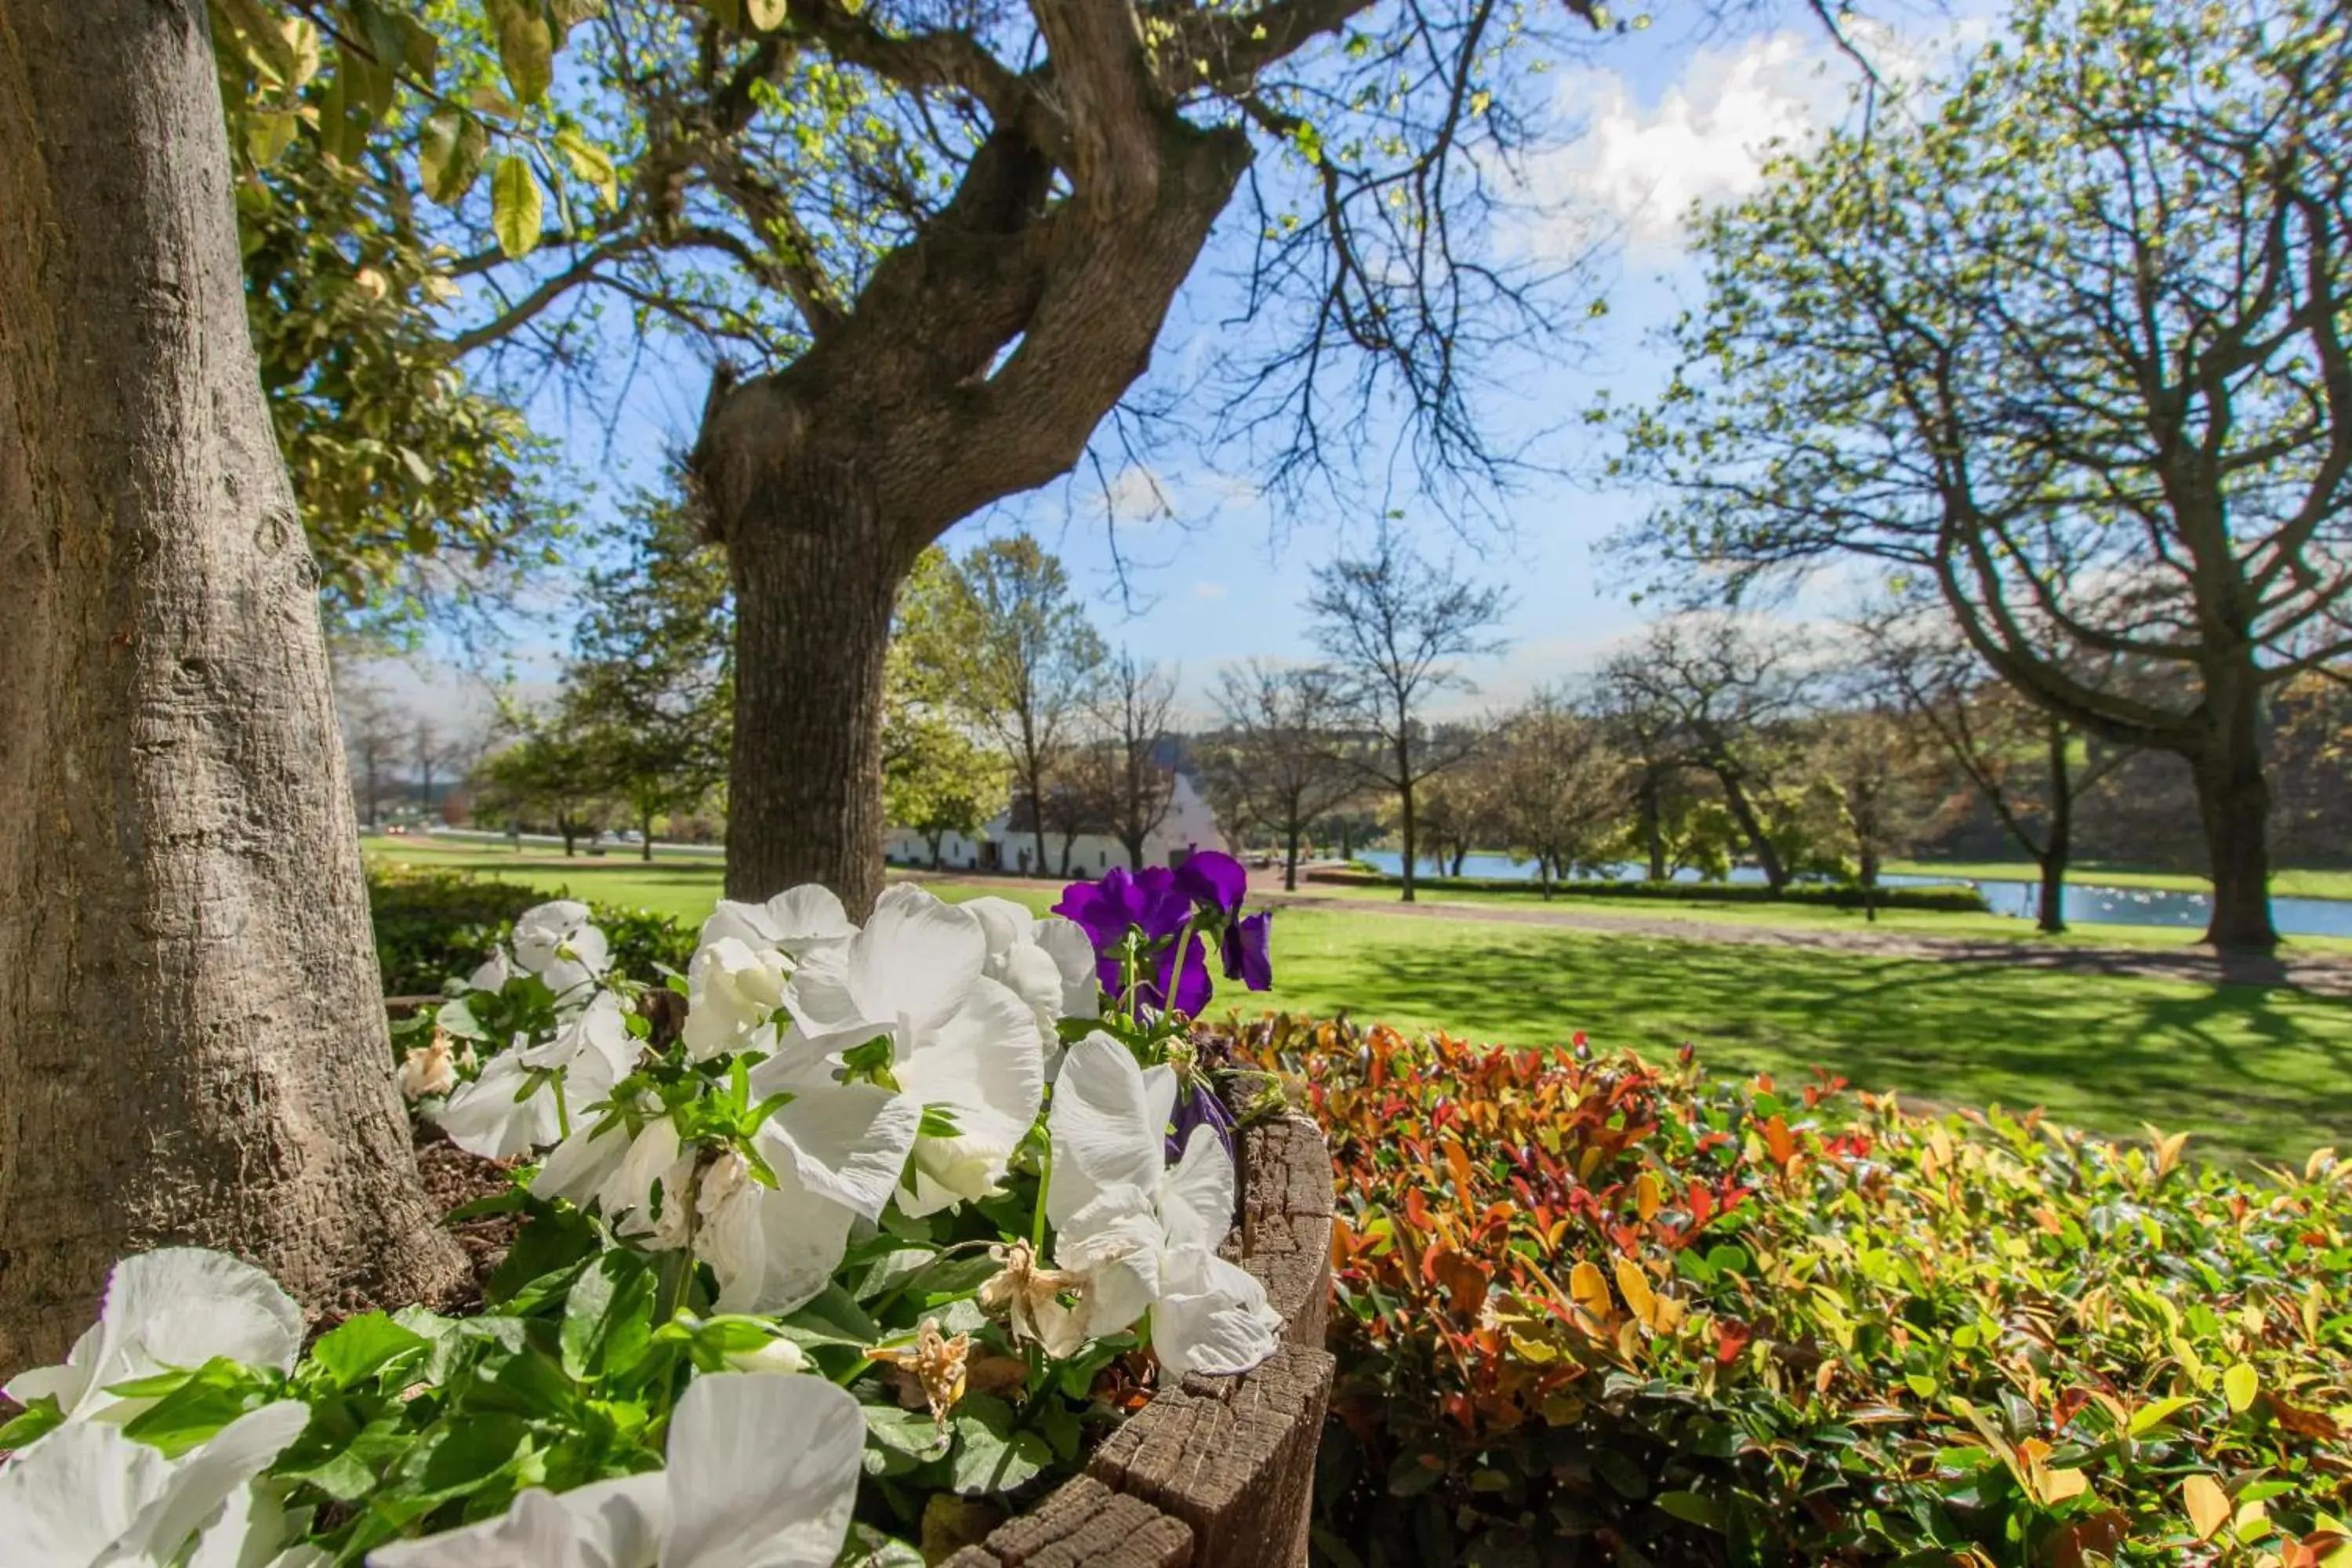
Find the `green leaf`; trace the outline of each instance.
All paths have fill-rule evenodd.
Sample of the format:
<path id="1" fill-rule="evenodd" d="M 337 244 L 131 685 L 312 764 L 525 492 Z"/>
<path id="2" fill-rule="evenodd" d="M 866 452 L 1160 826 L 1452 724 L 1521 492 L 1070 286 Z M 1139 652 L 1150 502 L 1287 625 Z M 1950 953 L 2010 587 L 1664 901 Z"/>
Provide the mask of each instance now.
<path id="1" fill-rule="evenodd" d="M 2249 1363 L 2241 1362 L 2231 1366 L 2223 1375 L 2222 1384 L 2229 1408 L 2234 1414 L 2242 1414 L 2251 1407 L 2260 1386 L 2259 1373 Z"/>
<path id="2" fill-rule="evenodd" d="M 34 1401 L 15 1417 L 0 1427 L 0 1450 L 13 1450 L 23 1447 L 63 1424 L 64 1418 L 57 1398 L 53 1395 L 45 1395 Z"/>
<path id="3" fill-rule="evenodd" d="M 538 247 L 544 217 L 541 191 L 526 158 L 520 154 L 506 154 L 496 161 L 492 172 L 492 226 L 501 249 L 510 259 L 526 256 Z"/>
<path id="4" fill-rule="evenodd" d="M 835 1344 L 863 1347 L 876 1343 L 882 1336 L 882 1330 L 838 1282 L 829 1284 L 824 1292 L 785 1318 L 778 1320 L 779 1328 L 786 1336 L 805 1346 Z"/>
<path id="5" fill-rule="evenodd" d="M 420 134 L 418 154 L 420 178 L 429 198 L 444 206 L 455 206 L 465 198 L 479 174 L 488 145 L 487 130 L 480 119 L 455 109 L 443 108 L 427 118 Z M 443 1005 L 437 1021 L 453 1035 L 464 1032 L 449 1024 L 448 1014 L 457 1008 L 470 1032 L 466 1037 L 483 1038 L 468 1005 L 461 999 Z"/>
<path id="6" fill-rule="evenodd" d="M 268 1393 L 257 1374 L 234 1362 L 217 1357 L 185 1380 L 182 1386 L 125 1425 L 124 1434 L 160 1449 L 168 1457 L 178 1457 L 208 1440 L 232 1421 L 263 1403 Z"/>
<path id="7" fill-rule="evenodd" d="M 254 110 L 249 116 L 246 131 L 247 153 L 257 165 L 266 168 L 274 164 L 293 141 L 299 127 L 299 116 L 293 111 Z"/>
<path id="8" fill-rule="evenodd" d="M 1657 1507 L 1674 1517 L 1712 1531 L 1721 1531 L 1722 1524 L 1719 1511 L 1712 1501 L 1700 1494 L 1687 1491 L 1661 1492 L 1654 1500 Z"/>
<path id="9" fill-rule="evenodd" d="M 320 1339 L 312 1348 L 310 1358 L 339 1389 L 347 1389 L 399 1358 L 430 1351 L 431 1342 L 377 1310 L 349 1320 Z"/>
<path id="10" fill-rule="evenodd" d="M 2194 1403 L 2193 1396 L 2173 1395 L 2157 1400 L 2135 1412 L 2129 1421 L 2129 1434 L 2134 1436 L 2141 1436 L 2169 1419 L 2172 1415 Z"/>
<path id="11" fill-rule="evenodd" d="M 552 80 L 553 39 L 549 25 L 535 0 L 495 0 L 492 8 L 500 66 L 518 102 L 526 107 L 535 104 L 545 95 Z"/>
<path id="12" fill-rule="evenodd" d="M 970 1395 L 957 1406 L 951 1421 L 957 1442 L 950 1460 L 950 1487 L 964 1496 L 1009 1491 L 1027 1481 L 1052 1461 L 1052 1448 L 1038 1432 L 1016 1428 L 1013 1410 L 1003 1401 L 988 1395 Z"/>
<path id="13" fill-rule="evenodd" d="M 636 1253 L 617 1249 L 606 1252 L 583 1272 L 567 1297 L 561 1333 L 562 1360 L 565 1372 L 584 1382 L 599 1374 L 624 1372 L 636 1363 L 650 1346 L 657 1283 L 653 1268 Z"/>

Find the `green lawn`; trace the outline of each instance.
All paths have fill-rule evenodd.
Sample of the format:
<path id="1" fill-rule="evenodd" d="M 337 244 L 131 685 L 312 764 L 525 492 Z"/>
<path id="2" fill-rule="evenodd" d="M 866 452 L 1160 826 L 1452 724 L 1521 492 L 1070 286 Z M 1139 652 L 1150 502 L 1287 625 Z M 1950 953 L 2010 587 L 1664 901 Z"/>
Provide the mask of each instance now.
<path id="1" fill-rule="evenodd" d="M 1675 921 L 1801 930 L 1875 931 L 1906 935 L 1954 937 L 2106 947 L 2177 948 L 2193 944 L 2201 933 L 2197 928 L 2077 922 L 2056 940 L 2040 935 L 2031 921 L 2008 916 L 1898 910 L 1880 910 L 1875 923 L 1865 921 L 1863 911 L 1811 904 L 1693 900 L 1652 900 L 1616 896 L 1580 896 L 1562 889 L 1548 906 L 1583 916 L 1630 921 Z M 1418 891 L 1417 900 L 1427 905 L 1548 907 L 1532 887 L 1525 893 L 1445 889 Z M 1301 895 L 1383 903 L 1398 900 L 1394 887 L 1301 881 Z M 2286 946 L 2289 952 L 2352 952 L 2352 937 L 2293 938 Z"/>
<path id="2" fill-rule="evenodd" d="M 1369 910 L 1293 909 L 1276 916 L 1276 990 L 1250 1005 L 1450 1030 L 1476 1038 L 1539 1045 L 1585 1029 L 1597 1046 L 1664 1056 L 1688 1040 L 1713 1068 L 1802 1078 L 1815 1064 L 1865 1086 L 1950 1105 L 2044 1105 L 2060 1119 L 2126 1135 L 2145 1121 L 2195 1131 L 2211 1153 L 2298 1159 L 2319 1143 L 2352 1143 L 2352 1004 L 2279 991 L 2050 973 L 2004 965 L 1890 959 L 1777 947 L 1674 941 L 1499 923 L 1397 918 Z M 374 840 L 370 853 L 418 864 L 466 865 L 542 888 L 699 919 L 718 894 L 719 868 L 711 860 L 562 858 Z M 1052 900 L 1043 890 L 940 884 L 943 897 L 1006 892 L 1039 909 Z M 1220 1000 L 1245 999 L 1228 986 Z"/>
<path id="3" fill-rule="evenodd" d="M 2100 862 L 2078 862 L 2069 868 L 2070 882 L 2123 888 L 2199 892 L 2210 891 L 2210 879 L 2201 875 Z M 2039 880 L 2039 870 L 2029 861 L 1891 861 L 1885 868 L 1892 872 L 1979 879 Z M 2272 875 L 2272 890 L 2275 896 L 2352 900 L 2352 870 L 2281 869 Z"/>

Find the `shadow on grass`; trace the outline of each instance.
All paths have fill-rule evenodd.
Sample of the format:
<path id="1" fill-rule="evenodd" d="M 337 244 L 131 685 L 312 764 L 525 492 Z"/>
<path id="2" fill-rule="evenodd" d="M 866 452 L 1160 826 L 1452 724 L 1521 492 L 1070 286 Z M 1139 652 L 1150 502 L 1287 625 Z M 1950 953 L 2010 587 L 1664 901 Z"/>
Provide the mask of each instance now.
<path id="1" fill-rule="evenodd" d="M 2195 1130 L 2218 1155 L 2300 1159 L 2311 1147 L 2352 1134 L 2352 1004 L 2281 991 L 2060 973 L 1998 964 L 1871 958 L 1759 947 L 1486 931 L 1398 941 L 1349 920 L 1320 930 L 1301 912 L 1280 934 L 1278 1005 L 1324 1014 L 1343 1006 L 1359 1020 L 1443 1026 L 1466 1037 L 1540 1045 L 1584 1029 L 1597 1046 L 1663 1057 L 1687 1041 L 1711 1068 L 1802 1077 L 1816 1066 L 1864 1087 L 1956 1105 L 2045 1106 L 2061 1120 L 2117 1134 L 2136 1133 L 2141 1122 Z"/>

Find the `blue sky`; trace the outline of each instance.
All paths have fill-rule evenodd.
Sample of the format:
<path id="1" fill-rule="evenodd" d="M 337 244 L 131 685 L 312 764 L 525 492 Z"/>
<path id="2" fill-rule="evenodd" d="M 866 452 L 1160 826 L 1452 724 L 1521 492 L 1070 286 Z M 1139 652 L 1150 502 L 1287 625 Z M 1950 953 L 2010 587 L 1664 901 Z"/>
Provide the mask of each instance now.
<path id="1" fill-rule="evenodd" d="M 1793 9 L 1700 36 L 1662 21 L 1550 76 L 1555 111 L 1583 132 L 1529 166 L 1530 215 L 1502 243 L 1539 258 L 1581 252 L 1597 224 L 1617 237 L 1595 285 L 1609 305 L 1572 345 L 1545 344 L 1496 369 L 1503 394 L 1486 405 L 1510 437 L 1560 431 L 1536 457 L 1569 470 L 1594 465 L 1603 450 L 1574 418 L 1604 386 L 1620 399 L 1641 396 L 1664 373 L 1649 334 L 1696 293 L 1681 252 L 1679 218 L 1691 203 L 1733 196 L 1752 185 L 1758 151 L 1773 136 L 1795 136 L 1845 113 L 1857 74 L 1808 14 Z M 1248 471 L 1170 453 L 1160 468 L 1113 477 L 1128 589 L 1122 594 L 1098 486 L 1090 479 L 1006 504 L 961 525 L 945 542 L 952 548 L 1026 526 L 1063 557 L 1106 638 L 1183 668 L 1185 699 L 1198 709 L 1221 661 L 1251 657 L 1312 658 L 1297 611 L 1313 567 L 1369 530 L 1373 519 L 1312 510 L 1276 521 Z M 1396 500 L 1422 549 L 1512 588 L 1508 654 L 1471 669 L 1481 689 L 1469 704 L 1507 704 L 1544 682 L 1572 678 L 1642 624 L 1621 577 L 1596 552 L 1612 530 L 1637 518 L 1656 498 L 1538 478 L 1508 500 L 1507 527 L 1455 532 L 1407 492 Z M 656 476 L 662 453 L 691 443 L 708 373 L 681 354 L 657 357 L 633 381 L 607 450 L 602 423 L 551 405 L 533 409 L 543 429 L 570 430 L 572 465 L 600 485 L 591 509 Z M 1234 240 L 1223 232 L 1172 313 L 1152 374 L 1176 376 L 1215 346 Z M 1940 13 L 1894 17 L 1899 30 L 1868 31 L 1880 68 L 1904 70 L 1946 54 L 1957 25 Z M 482 682 L 430 666 L 377 673 L 384 686 L 446 716 L 484 707 Z M 520 637 L 508 665 L 526 693 L 548 681 L 567 635 L 560 607 L 543 629 Z M 1148 516 L 1155 485 L 1177 517 Z"/>

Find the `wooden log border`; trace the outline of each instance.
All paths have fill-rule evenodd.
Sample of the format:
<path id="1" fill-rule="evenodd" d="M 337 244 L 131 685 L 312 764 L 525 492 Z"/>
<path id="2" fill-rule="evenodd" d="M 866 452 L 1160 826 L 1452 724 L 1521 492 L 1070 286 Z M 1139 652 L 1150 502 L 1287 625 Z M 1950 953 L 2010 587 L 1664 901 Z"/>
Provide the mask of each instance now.
<path id="1" fill-rule="evenodd" d="M 1241 1216 L 1223 1251 L 1258 1279 L 1286 1322 L 1284 1345 L 1269 1362 L 1238 1377 L 1190 1376 L 1160 1391 L 1101 1445 L 1082 1474 L 947 1562 L 949 1568 L 1304 1568 L 1317 1450 L 1332 1383 L 1334 1360 L 1322 1347 L 1329 1301 L 1332 1187 L 1328 1146 L 1314 1122 L 1294 1112 L 1244 1130 L 1239 1163 Z"/>

